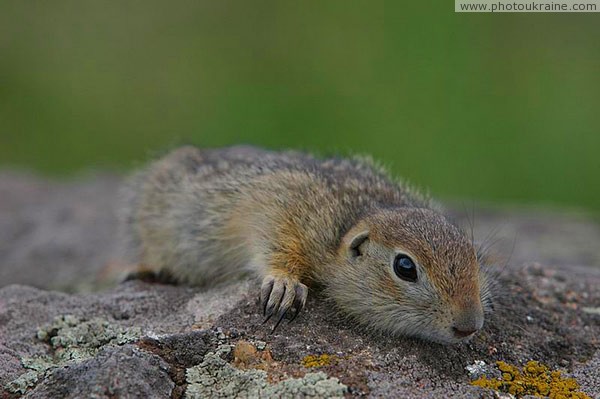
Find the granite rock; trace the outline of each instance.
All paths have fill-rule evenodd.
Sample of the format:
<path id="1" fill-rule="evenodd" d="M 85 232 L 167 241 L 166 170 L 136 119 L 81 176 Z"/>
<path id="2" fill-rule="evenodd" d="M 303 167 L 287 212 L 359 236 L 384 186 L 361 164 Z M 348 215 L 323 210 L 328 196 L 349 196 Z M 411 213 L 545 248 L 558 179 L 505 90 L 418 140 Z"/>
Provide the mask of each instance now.
<path id="1" fill-rule="evenodd" d="M 493 373 L 495 361 L 502 360 L 518 366 L 535 359 L 576 378 L 582 390 L 592 397 L 600 397 L 599 359 L 600 309 L 600 227 L 594 219 L 582 213 L 533 209 L 480 207 L 466 211 L 459 205 L 449 206 L 457 220 L 484 246 L 492 245 L 497 255 L 498 284 L 493 311 L 480 334 L 462 345 L 445 346 L 412 339 L 381 336 L 338 316 L 318 293 L 311 293 L 305 311 L 292 323 L 283 323 L 275 333 L 263 321 L 256 302 L 257 281 L 244 281 L 208 289 L 134 281 L 115 284 L 111 274 L 119 267 L 115 217 L 118 176 L 100 175 L 70 182 L 53 182 L 24 174 L 1 172 L 0 183 L 0 398 L 117 397 L 172 398 L 210 396 L 252 396 L 327 397 L 352 396 L 430 398 L 498 397 L 469 384 L 476 373 Z M 255 363 L 240 362 L 231 350 L 242 342 L 257 359 Z M 325 355 L 317 367 L 306 367 L 303 358 Z"/>

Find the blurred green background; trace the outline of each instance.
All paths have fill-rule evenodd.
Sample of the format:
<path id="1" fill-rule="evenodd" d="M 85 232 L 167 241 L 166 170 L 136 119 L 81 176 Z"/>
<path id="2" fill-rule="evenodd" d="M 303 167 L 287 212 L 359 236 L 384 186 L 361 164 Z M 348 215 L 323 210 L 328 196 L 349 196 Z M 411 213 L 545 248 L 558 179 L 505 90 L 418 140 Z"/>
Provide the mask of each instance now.
<path id="1" fill-rule="evenodd" d="M 600 211 L 600 14 L 455 14 L 453 2 L 245 1 L 8 1 L 0 3 L 0 167 L 25 167 L 49 175 L 67 176 L 92 168 L 126 170 L 161 150 L 185 141 L 208 147 L 245 142 L 273 148 L 300 148 L 325 153 L 368 152 L 405 177 L 439 197 L 571 206 Z"/>

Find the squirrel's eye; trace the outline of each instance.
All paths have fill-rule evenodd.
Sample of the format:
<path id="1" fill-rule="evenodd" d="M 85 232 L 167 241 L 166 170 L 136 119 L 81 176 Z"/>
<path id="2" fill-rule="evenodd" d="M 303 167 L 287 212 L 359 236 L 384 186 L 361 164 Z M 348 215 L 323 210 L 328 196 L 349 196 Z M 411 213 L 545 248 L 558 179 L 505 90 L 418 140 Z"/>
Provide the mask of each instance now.
<path id="1" fill-rule="evenodd" d="M 403 254 L 398 254 L 394 260 L 394 264 L 393 265 L 394 271 L 398 277 L 406 281 L 413 282 L 417 282 L 417 273 L 416 266 L 412 259 L 408 256 Z"/>

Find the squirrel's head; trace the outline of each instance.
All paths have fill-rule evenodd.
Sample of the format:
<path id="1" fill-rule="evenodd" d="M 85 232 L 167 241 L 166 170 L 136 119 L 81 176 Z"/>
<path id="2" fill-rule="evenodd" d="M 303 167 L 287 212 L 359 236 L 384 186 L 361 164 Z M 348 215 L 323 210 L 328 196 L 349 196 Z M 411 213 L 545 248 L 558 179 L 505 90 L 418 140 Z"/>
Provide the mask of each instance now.
<path id="1" fill-rule="evenodd" d="M 484 321 L 484 310 L 489 300 L 487 279 L 481 271 L 474 246 L 462 231 L 437 212 L 429 209 L 409 208 L 396 208 L 378 211 L 361 220 L 343 237 L 338 254 L 338 264 L 327 287 L 331 296 L 343 310 L 365 324 L 374 326 L 387 333 L 416 336 L 434 341 L 447 343 L 458 342 L 468 338 L 482 328 Z"/>

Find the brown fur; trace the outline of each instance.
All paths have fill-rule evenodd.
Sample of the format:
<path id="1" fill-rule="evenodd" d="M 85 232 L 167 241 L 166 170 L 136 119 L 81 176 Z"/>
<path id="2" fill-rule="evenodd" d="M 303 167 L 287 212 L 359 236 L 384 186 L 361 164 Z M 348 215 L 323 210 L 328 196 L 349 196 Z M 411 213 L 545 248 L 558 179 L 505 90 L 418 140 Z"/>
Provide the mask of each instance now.
<path id="1" fill-rule="evenodd" d="M 487 278 L 481 272 L 474 247 L 462 232 L 433 207 L 428 199 L 393 179 L 370 161 L 362 159 L 319 159 L 297 152 L 271 152 L 249 147 L 235 147 L 218 150 L 200 150 L 193 147 L 184 147 L 172 152 L 135 175 L 125 190 L 123 220 L 133 257 L 156 271 L 166 270 L 179 281 L 199 285 L 213 284 L 235 278 L 250 272 L 265 278 L 262 290 L 265 313 L 283 318 L 290 308 L 301 308 L 306 298 L 306 286 L 320 285 L 342 312 L 360 322 L 390 333 L 415 335 L 442 342 L 456 342 L 452 328 L 459 326 L 482 325 L 482 308 L 487 302 Z M 401 280 L 393 273 L 391 263 L 398 252 L 409 254 L 418 265 L 419 279 L 416 283 Z M 361 232 L 368 233 L 362 256 L 353 257 L 348 245 Z"/>

